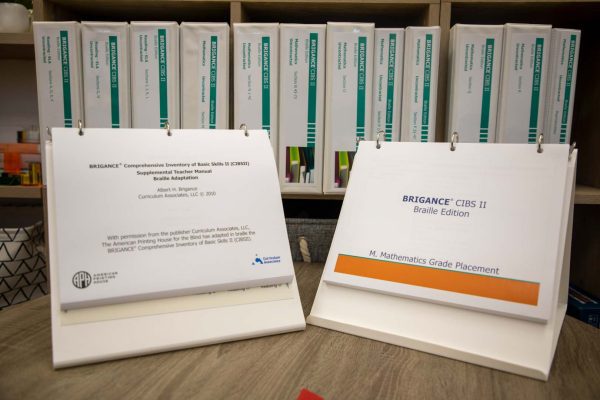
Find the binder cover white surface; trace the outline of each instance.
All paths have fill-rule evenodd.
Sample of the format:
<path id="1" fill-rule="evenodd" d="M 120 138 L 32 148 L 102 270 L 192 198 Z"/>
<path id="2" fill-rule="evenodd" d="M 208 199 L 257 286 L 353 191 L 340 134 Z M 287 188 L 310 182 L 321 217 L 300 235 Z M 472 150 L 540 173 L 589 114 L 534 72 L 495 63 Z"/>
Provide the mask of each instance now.
<path id="1" fill-rule="evenodd" d="M 54 178 L 54 151 L 52 141 L 46 144 L 48 155 L 46 167 L 49 173 L 48 192 L 48 229 L 51 270 L 51 306 L 53 349 L 53 364 L 58 368 L 113 359 L 267 335 L 304 329 L 305 324 L 295 279 L 286 284 L 221 292 L 144 300 L 120 304 L 103 305 L 65 311 L 61 310 L 59 277 L 61 267 L 57 249 L 60 240 L 65 239 L 57 235 L 56 197 Z M 270 154 L 270 145 L 264 132 L 250 131 L 250 136 L 246 138 L 241 130 L 223 133 L 228 148 L 243 146 L 254 140 L 259 140 L 275 187 L 277 180 L 274 162 Z M 151 135 L 160 131 L 168 140 L 183 138 L 187 135 L 203 135 L 210 131 L 173 131 L 169 138 L 164 130 L 144 130 L 144 134 Z M 84 136 L 101 135 L 106 136 L 107 131 L 87 129 L 82 140 L 91 139 Z M 55 141 L 58 134 L 77 135 L 77 129 L 60 129 L 61 133 L 53 130 Z M 291 255 L 282 253 L 282 262 L 291 263 Z M 117 132 L 121 135 L 134 135 L 136 130 Z M 93 187 L 98 182 L 89 182 Z M 289 246 L 284 250 L 289 254 Z M 276 189 L 273 194 L 278 198 Z"/>
<path id="2" fill-rule="evenodd" d="M 574 177 L 577 154 L 575 150 L 567 165 L 562 211 L 560 219 L 559 246 L 553 263 L 547 266 L 555 272 L 551 294 L 551 308 L 548 320 L 544 323 L 409 298 L 390 295 L 326 282 L 327 272 L 323 276 L 310 315 L 306 321 L 311 324 L 477 364 L 539 379 L 547 380 L 565 313 L 568 284 L 574 189 Z M 455 154 L 459 163 L 473 156 L 482 144 L 458 144 Z M 363 157 L 368 160 L 366 153 L 377 151 L 373 142 L 361 143 L 357 157 L 357 167 Z M 338 256 L 334 242 L 327 261 L 335 263 Z M 407 144 L 382 143 L 380 156 L 384 164 L 386 157 L 381 155 L 388 146 Z M 533 157 L 544 155 L 536 153 L 535 146 L 527 146 Z M 355 170 L 353 185 L 361 184 L 360 180 Z M 346 195 L 345 203 L 353 193 L 352 183 Z M 447 144 L 427 144 L 447 149 Z M 382 171 L 381 165 L 372 165 L 373 170 Z M 564 144 L 562 149 L 556 147 L 552 150 L 567 152 Z M 365 192 L 364 187 L 355 186 L 354 190 Z M 379 199 L 383 193 L 374 193 Z M 553 145 L 546 145 L 544 149 L 550 149 Z M 343 208 L 340 223 L 345 215 Z"/>

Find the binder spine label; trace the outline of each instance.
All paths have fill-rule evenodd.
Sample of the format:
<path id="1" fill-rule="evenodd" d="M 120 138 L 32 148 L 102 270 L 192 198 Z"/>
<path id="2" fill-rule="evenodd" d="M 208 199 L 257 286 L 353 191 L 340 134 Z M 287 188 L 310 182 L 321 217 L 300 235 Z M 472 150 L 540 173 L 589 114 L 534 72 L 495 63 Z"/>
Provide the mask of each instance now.
<path id="1" fill-rule="evenodd" d="M 356 127 L 357 147 L 358 145 L 358 140 L 365 140 L 365 130 L 366 86 L 366 70 L 367 64 L 366 64 L 367 54 L 367 36 L 360 36 L 358 39 L 358 50 L 357 83 L 357 112 Z"/>
<path id="2" fill-rule="evenodd" d="M 491 98 L 492 78 L 494 59 L 494 54 L 495 42 L 494 38 L 487 38 L 486 41 L 485 50 L 483 82 L 482 97 L 482 104 L 480 128 L 479 142 L 483 143 L 487 143 L 489 139 L 489 130 L 490 108 Z"/>
<path id="3" fill-rule="evenodd" d="M 118 67 L 119 63 L 118 56 L 118 40 L 117 36 L 110 35 L 109 38 L 109 48 L 110 70 L 110 88 L 111 110 L 111 122 L 112 128 L 120 128 L 120 116 L 119 93 L 119 74 Z"/>
<path id="4" fill-rule="evenodd" d="M 218 45 L 218 37 L 214 35 L 210 37 L 210 84 L 209 125 L 209 129 L 216 129 L 217 103 L 217 67 Z"/>
<path id="5" fill-rule="evenodd" d="M 311 148 L 315 148 L 316 132 L 317 98 L 318 60 L 318 33 L 311 32 L 309 36 L 309 59 L 308 82 L 308 106 L 307 135 L 307 147 Z"/>
<path id="6" fill-rule="evenodd" d="M 535 44 L 534 61 L 534 66 L 532 86 L 530 117 L 528 140 L 529 143 L 535 143 L 537 139 L 538 123 L 538 116 L 540 96 L 540 87 L 542 68 L 542 62 L 544 47 L 544 38 L 536 38 Z"/>
<path id="7" fill-rule="evenodd" d="M 168 92 L 167 64 L 166 57 L 167 50 L 166 37 L 166 29 L 158 29 L 158 54 L 159 76 L 159 91 L 160 113 L 160 126 L 163 128 L 169 117 L 168 110 L 168 98 L 167 100 Z"/>
<path id="8" fill-rule="evenodd" d="M 421 142 L 428 142 L 429 128 L 429 120 L 430 98 L 431 74 L 432 41 L 433 39 L 431 34 L 426 34 L 425 37 L 424 65 L 423 84 L 422 122 L 421 131 Z"/>
<path id="9" fill-rule="evenodd" d="M 570 35 L 570 42 L 565 87 L 562 115 L 561 121 L 560 136 L 560 143 L 566 143 L 567 128 L 568 122 L 570 100 L 571 98 L 571 93 L 573 74 L 576 46 L 576 35 Z"/>
<path id="10" fill-rule="evenodd" d="M 73 125 L 71 102 L 71 82 L 70 71 L 69 48 L 69 44 L 68 31 L 64 30 L 60 30 L 60 48 L 62 73 L 63 93 L 64 121 L 64 127 L 72 127 Z"/>
<path id="11" fill-rule="evenodd" d="M 270 86 L 271 82 L 270 75 L 270 36 L 263 36 L 261 42 L 262 43 L 261 50 L 262 54 L 261 58 L 262 60 L 262 128 L 267 131 L 270 137 L 271 130 L 270 121 Z"/>
<path id="12" fill-rule="evenodd" d="M 389 36 L 388 67 L 387 82 L 386 105 L 386 114 L 385 137 L 385 141 L 391 141 L 392 139 L 393 118 L 394 110 L 394 99 L 395 77 L 395 72 L 397 36 L 396 33 L 390 33 Z"/>

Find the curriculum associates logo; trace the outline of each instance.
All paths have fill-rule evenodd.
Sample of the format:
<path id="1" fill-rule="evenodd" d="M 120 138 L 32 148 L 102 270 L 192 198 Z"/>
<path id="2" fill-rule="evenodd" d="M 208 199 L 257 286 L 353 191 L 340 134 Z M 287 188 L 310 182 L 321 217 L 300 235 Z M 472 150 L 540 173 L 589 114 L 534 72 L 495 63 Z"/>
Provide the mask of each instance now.
<path id="1" fill-rule="evenodd" d="M 88 272 L 84 271 L 80 271 L 75 273 L 72 279 L 72 282 L 75 287 L 79 289 L 84 289 L 91 285 L 92 279 L 91 275 Z"/>
<path id="2" fill-rule="evenodd" d="M 275 256 L 261 257 L 257 254 L 256 254 L 253 262 L 252 263 L 253 267 L 255 265 L 262 265 L 267 264 L 280 263 L 281 261 L 281 257 L 279 256 Z"/>

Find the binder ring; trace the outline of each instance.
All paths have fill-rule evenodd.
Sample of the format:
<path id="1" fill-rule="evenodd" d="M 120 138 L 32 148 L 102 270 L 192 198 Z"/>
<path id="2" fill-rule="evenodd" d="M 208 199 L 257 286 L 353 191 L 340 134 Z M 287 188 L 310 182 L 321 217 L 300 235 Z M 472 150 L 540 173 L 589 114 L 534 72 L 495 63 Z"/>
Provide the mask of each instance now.
<path id="1" fill-rule="evenodd" d="M 172 133 L 170 129 L 170 125 L 168 121 L 165 121 L 164 126 L 164 127 L 167 131 L 167 135 L 170 136 L 172 136 Z"/>
<path id="2" fill-rule="evenodd" d="M 543 133 L 541 133 L 538 135 L 537 142 L 537 153 L 542 153 L 543 151 L 543 147 L 542 147 L 544 140 Z"/>
<path id="3" fill-rule="evenodd" d="M 78 130 L 79 130 L 78 132 L 79 136 L 83 136 L 84 134 L 83 129 L 83 125 L 81 120 L 78 120 Z"/>
<path id="4" fill-rule="evenodd" d="M 572 154 L 576 147 L 576 142 L 573 142 L 570 146 L 569 150 L 569 154 L 568 159 L 570 162 Z"/>
<path id="5" fill-rule="evenodd" d="M 51 141 L 52 139 L 52 132 L 49 126 L 47 128 L 46 126 L 46 131 L 48 139 Z M 42 144 L 43 146 L 43 143 Z"/>
<path id="6" fill-rule="evenodd" d="M 244 123 L 243 122 L 240 126 L 240 129 L 244 131 L 244 134 L 247 138 L 249 135 L 249 131 L 248 133 L 247 125 Z"/>
<path id="7" fill-rule="evenodd" d="M 451 138 L 450 145 L 450 149 L 451 151 L 455 151 L 456 149 L 456 144 L 457 144 L 459 140 L 459 136 L 457 132 L 453 132 Z"/>
<path id="8" fill-rule="evenodd" d="M 384 131 L 380 129 L 377 133 L 376 138 L 376 148 L 379 149 L 381 148 L 380 139 L 380 135 L 385 133 Z"/>

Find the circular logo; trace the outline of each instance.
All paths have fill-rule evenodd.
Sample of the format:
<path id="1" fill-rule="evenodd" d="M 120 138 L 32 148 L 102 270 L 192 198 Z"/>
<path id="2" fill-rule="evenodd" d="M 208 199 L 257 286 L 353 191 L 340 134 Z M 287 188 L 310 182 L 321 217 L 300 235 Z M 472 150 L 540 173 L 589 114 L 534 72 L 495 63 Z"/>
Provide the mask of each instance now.
<path id="1" fill-rule="evenodd" d="M 91 284 L 92 278 L 90 274 L 88 272 L 84 271 L 80 271 L 75 273 L 72 279 L 72 282 L 74 286 L 80 289 L 83 289 L 87 287 Z"/>

